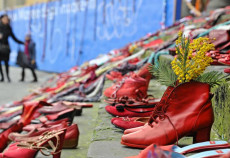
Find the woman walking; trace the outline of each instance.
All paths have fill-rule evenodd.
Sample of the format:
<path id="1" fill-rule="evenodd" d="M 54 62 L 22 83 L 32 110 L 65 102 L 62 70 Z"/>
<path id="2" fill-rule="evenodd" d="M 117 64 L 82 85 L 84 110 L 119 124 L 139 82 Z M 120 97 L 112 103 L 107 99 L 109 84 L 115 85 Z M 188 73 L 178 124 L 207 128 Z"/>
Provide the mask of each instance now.
<path id="1" fill-rule="evenodd" d="M 6 70 L 6 75 L 9 83 L 11 80 L 10 81 L 9 71 L 9 66 L 8 61 L 9 63 L 10 49 L 8 39 L 9 36 L 11 36 L 15 42 L 19 43 L 20 44 L 24 44 L 24 43 L 16 38 L 12 31 L 12 29 L 10 25 L 10 20 L 7 14 L 3 14 L 5 15 L 0 16 L 0 72 L 1 76 L 0 81 L 3 82 L 4 80 L 4 76 L 1 64 L 2 62 L 3 61 L 4 61 Z"/>

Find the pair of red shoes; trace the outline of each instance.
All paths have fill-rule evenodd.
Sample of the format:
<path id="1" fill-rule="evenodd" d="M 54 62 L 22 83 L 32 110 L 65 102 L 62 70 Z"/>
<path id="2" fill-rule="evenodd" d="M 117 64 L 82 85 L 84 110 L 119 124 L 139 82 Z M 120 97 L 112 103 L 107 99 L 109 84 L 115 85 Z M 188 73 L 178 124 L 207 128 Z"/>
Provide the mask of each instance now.
<path id="1" fill-rule="evenodd" d="M 142 98 L 142 96 L 141 96 L 136 99 L 131 99 L 128 97 L 124 97 L 116 99 L 109 99 L 105 101 L 111 105 L 107 105 L 105 108 L 107 112 L 114 116 L 125 117 L 149 117 L 154 109 L 155 105 L 159 102 L 159 99 L 151 98 L 145 97 L 147 98 Z"/>
<path id="2" fill-rule="evenodd" d="M 148 63 L 143 67 L 141 68 L 137 74 L 133 73 L 130 77 L 124 78 L 111 86 L 104 91 L 104 95 L 109 98 L 119 98 L 125 96 L 127 96 L 134 99 L 138 97 L 138 93 L 139 95 L 141 93 L 143 97 L 146 97 L 147 95 L 147 91 L 150 79 L 151 79 L 152 75 L 149 71 L 149 65 L 152 65 Z"/>
<path id="3" fill-rule="evenodd" d="M 164 95 L 161 100 L 156 106 L 154 110 L 148 123 L 143 126 L 126 130 L 124 132 L 121 142 L 124 145 L 137 148 L 145 148 L 151 144 L 164 145 L 169 145 L 179 141 L 179 139 L 185 136 L 193 136 L 194 142 L 198 142 L 209 141 L 210 137 L 210 132 L 214 119 L 213 111 L 211 101 L 212 96 L 213 96 L 210 92 L 210 87 L 208 84 L 197 82 L 190 82 L 184 83 L 176 87 L 170 87 L 165 91 Z"/>

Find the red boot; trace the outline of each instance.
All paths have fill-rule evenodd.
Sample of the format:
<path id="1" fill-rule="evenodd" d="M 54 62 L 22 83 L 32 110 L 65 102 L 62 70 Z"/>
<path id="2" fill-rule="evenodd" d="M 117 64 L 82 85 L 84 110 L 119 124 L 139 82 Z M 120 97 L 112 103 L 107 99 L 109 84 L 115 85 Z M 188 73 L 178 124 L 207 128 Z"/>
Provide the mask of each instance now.
<path id="1" fill-rule="evenodd" d="M 152 64 L 149 63 L 147 63 L 138 71 L 137 75 L 145 79 L 146 79 L 146 83 L 147 87 L 148 87 L 150 80 L 152 77 L 152 75 L 149 71 L 149 66 Z"/>
<path id="2" fill-rule="evenodd" d="M 197 82 L 188 82 L 175 87 L 166 100 L 163 105 L 158 105 L 152 116 L 149 122 L 149 125 L 145 126 L 141 129 L 133 133 L 123 135 L 121 143 L 128 146 L 133 147 L 140 148 L 144 148 L 151 144 L 163 145 L 167 145 L 172 144 L 176 142 L 181 138 L 185 136 L 190 134 L 194 134 L 194 142 L 198 142 L 207 141 L 210 139 L 210 132 L 214 119 L 213 111 L 211 102 L 210 87 L 208 84 Z"/>
<path id="3" fill-rule="evenodd" d="M 119 98 L 123 96 L 128 96 L 130 98 L 135 98 L 139 96 L 140 94 L 144 97 L 148 96 L 147 95 L 147 91 L 148 87 L 145 85 L 147 85 L 146 80 L 134 74 L 133 76 L 128 78 L 124 79 L 121 81 L 115 84 L 108 88 L 104 91 L 104 95 L 107 97 L 114 98 Z"/>

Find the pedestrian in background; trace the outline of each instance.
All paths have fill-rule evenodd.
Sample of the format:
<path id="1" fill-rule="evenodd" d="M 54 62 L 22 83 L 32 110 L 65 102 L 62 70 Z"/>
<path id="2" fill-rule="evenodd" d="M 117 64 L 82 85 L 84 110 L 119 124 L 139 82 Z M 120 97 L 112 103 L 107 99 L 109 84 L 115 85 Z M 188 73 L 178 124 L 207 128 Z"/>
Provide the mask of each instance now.
<path id="1" fill-rule="evenodd" d="M 8 40 L 8 37 L 11 36 L 15 42 L 19 43 L 20 44 L 24 44 L 24 43 L 16 38 L 14 34 L 10 25 L 10 20 L 7 14 L 5 14 L 0 16 L 0 71 L 1 77 L 0 81 L 3 82 L 4 80 L 4 76 L 1 63 L 4 61 L 6 70 L 6 75 L 9 83 L 11 80 L 10 81 L 9 70 L 9 63 L 8 65 L 10 54 L 10 48 Z"/>
<path id="2" fill-rule="evenodd" d="M 25 49 L 24 51 L 26 58 L 25 57 L 26 60 L 24 64 L 24 66 L 22 66 L 21 80 L 19 81 L 23 82 L 25 78 L 25 69 L 27 68 L 31 70 L 34 80 L 31 82 L 37 82 L 38 80 L 37 81 L 37 76 L 35 72 L 36 64 L 36 51 L 35 46 L 36 46 L 32 39 L 31 40 L 31 36 L 29 33 L 27 36 L 26 34 L 25 41 Z"/>

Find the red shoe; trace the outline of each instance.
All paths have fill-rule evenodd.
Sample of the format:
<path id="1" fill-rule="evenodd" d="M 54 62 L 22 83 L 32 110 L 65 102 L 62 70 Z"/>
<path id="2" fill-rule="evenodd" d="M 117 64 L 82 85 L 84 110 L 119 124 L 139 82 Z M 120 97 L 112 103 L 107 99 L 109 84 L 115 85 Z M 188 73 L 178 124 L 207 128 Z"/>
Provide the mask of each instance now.
<path id="1" fill-rule="evenodd" d="M 60 120 L 54 121 L 48 121 L 43 124 L 30 124 L 24 127 L 23 126 L 23 131 L 27 131 L 28 132 L 38 128 L 46 127 L 54 125 L 57 125 L 63 122 L 68 122 L 68 118 L 65 118 Z"/>
<path id="2" fill-rule="evenodd" d="M 123 80 L 113 85 L 105 90 L 104 93 L 105 96 L 111 98 L 119 98 L 123 96 L 128 96 L 130 98 L 135 98 L 141 93 L 143 97 L 147 96 L 147 91 L 146 80 L 136 75 L 133 75 L 133 76 Z"/>
<path id="3" fill-rule="evenodd" d="M 225 68 L 224 71 L 226 73 L 230 73 L 230 68 Z"/>
<path id="4" fill-rule="evenodd" d="M 218 61 L 218 62 L 223 64 L 226 65 L 230 65 L 230 55 L 228 55 L 224 58 L 220 58 Z"/>
<path id="5" fill-rule="evenodd" d="M 107 79 L 112 80 L 110 81 L 118 80 L 116 81 L 122 80 L 123 76 L 122 77 L 122 73 L 115 71 L 111 71 L 110 74 L 106 74 Z"/>
<path id="6" fill-rule="evenodd" d="M 66 128 L 66 133 L 64 137 L 64 141 L 63 148 L 69 149 L 72 148 L 76 148 L 78 144 L 78 141 L 80 133 L 78 128 L 77 124 L 74 124 L 70 126 L 67 126 L 67 124 L 63 122 L 62 124 L 58 125 L 51 126 L 46 128 L 41 128 L 35 129 L 39 131 L 37 132 L 33 132 L 36 130 L 29 132 L 31 133 L 26 134 L 12 133 L 9 135 L 9 139 L 17 142 L 24 141 L 28 139 L 29 137 L 32 140 L 37 139 L 41 135 L 50 131 L 59 130 Z"/>
<path id="7" fill-rule="evenodd" d="M 40 150 L 42 154 L 46 156 L 53 155 L 53 158 L 60 158 L 61 152 L 63 146 L 65 133 L 66 133 L 66 129 L 61 129 L 63 130 L 56 131 L 52 131 L 45 133 L 41 136 L 36 139 L 28 137 L 27 139 L 22 142 L 11 144 L 7 150 L 0 154 L 0 158 L 31 158 L 35 157 L 38 151 Z M 53 150 L 51 151 L 46 147 L 48 146 Z"/>
<path id="8" fill-rule="evenodd" d="M 44 116 L 39 119 L 41 123 L 44 123 L 49 120 L 49 121 L 53 121 L 58 120 L 65 118 L 68 118 L 70 123 L 72 123 L 74 117 L 76 112 L 76 110 L 72 108 L 69 108 L 69 109 L 59 112 L 60 113 L 51 114 Z"/>
<path id="9" fill-rule="evenodd" d="M 13 132 L 8 135 L 8 138 L 13 141 L 22 141 L 28 138 L 29 137 L 34 137 L 39 136 L 46 132 L 48 132 L 54 130 L 59 130 L 67 127 L 67 125 L 68 127 L 67 122 L 63 122 L 60 124 L 51 126 L 47 128 L 43 128 L 37 129 L 36 128 L 29 132 L 30 133 L 25 134 L 21 134 L 17 132 Z"/>
<path id="10" fill-rule="evenodd" d="M 167 99 L 169 95 L 172 91 L 174 88 L 174 87 L 169 86 L 164 93 L 160 101 L 156 106 L 162 105 L 165 101 L 166 102 Z M 143 128 L 142 126 L 140 127 L 139 127 L 128 129 L 124 131 L 124 134 L 127 134 L 135 132 Z M 147 125 L 148 124 L 144 125 L 147 126 Z"/>
<path id="11" fill-rule="evenodd" d="M 124 130 L 127 129 L 138 127 L 146 125 L 144 124 L 147 123 L 149 119 L 149 117 L 131 117 L 133 118 L 125 117 L 118 117 L 111 119 L 111 123 L 117 127 Z"/>
<path id="12" fill-rule="evenodd" d="M 158 39 L 154 40 L 150 42 L 147 44 L 143 45 L 143 48 L 147 48 L 145 49 L 153 47 L 158 46 L 162 43 L 165 42 L 161 39 Z"/>
<path id="13" fill-rule="evenodd" d="M 23 125 L 22 123 L 18 123 L 12 126 L 11 127 L 0 134 L 0 141 L 1 139 L 0 146 L 0 152 L 1 152 L 7 147 L 8 137 L 10 133 L 15 132 L 21 132 Z"/>
<path id="14" fill-rule="evenodd" d="M 24 127 L 25 126 L 27 125 L 30 124 L 31 120 L 32 120 L 39 116 L 40 114 L 38 113 L 38 109 L 42 107 L 43 105 L 39 102 L 27 102 L 29 103 L 24 103 L 23 107 L 23 111 L 21 116 L 21 120 L 20 118 L 19 123 L 22 123 Z"/>
<path id="15" fill-rule="evenodd" d="M 65 101 L 61 101 L 61 103 L 70 108 L 74 108 L 77 109 L 78 107 L 85 108 L 89 108 L 93 107 L 93 104 L 81 102 L 73 102 Z"/>
<path id="16" fill-rule="evenodd" d="M 114 116 L 125 117 L 149 117 L 152 113 L 154 109 L 155 105 L 143 106 L 137 107 L 133 107 L 121 105 L 112 106 L 108 105 L 105 108 L 105 110 L 109 113 Z"/>
<path id="17" fill-rule="evenodd" d="M 6 129 L 10 128 L 10 127 L 18 122 L 18 120 L 11 120 L 13 121 L 4 122 L 0 123 L 0 129 Z"/>
<path id="18" fill-rule="evenodd" d="M 138 76 L 143 78 L 146 79 L 146 86 L 148 87 L 150 80 L 153 76 L 152 77 L 152 73 L 149 72 L 150 68 L 149 69 L 150 65 L 153 65 L 150 63 L 146 63 L 138 72 L 137 74 Z"/>
<path id="19" fill-rule="evenodd" d="M 152 96 L 149 95 L 144 98 L 142 98 L 142 96 L 137 97 L 136 99 L 129 98 L 126 96 L 124 96 L 120 98 L 109 98 L 104 101 L 113 106 L 116 106 L 118 104 L 123 104 L 125 106 L 130 106 L 134 107 L 135 106 L 148 105 L 152 105 L 157 104 L 160 100 L 155 98 Z"/>
<path id="20" fill-rule="evenodd" d="M 167 145 L 172 144 L 176 142 L 181 138 L 192 133 L 194 134 L 194 142 L 198 142 L 209 141 L 210 137 L 210 132 L 214 119 L 213 111 L 211 102 L 210 87 L 208 84 L 197 82 L 188 82 L 175 87 L 166 100 L 162 105 L 157 105 L 149 122 L 149 125 L 145 126 L 141 129 L 133 133 L 123 135 L 121 143 L 128 146 L 132 147 L 141 148 L 145 148 L 149 145 L 153 143 L 159 145 Z M 193 95 L 190 95 L 192 91 Z"/>

